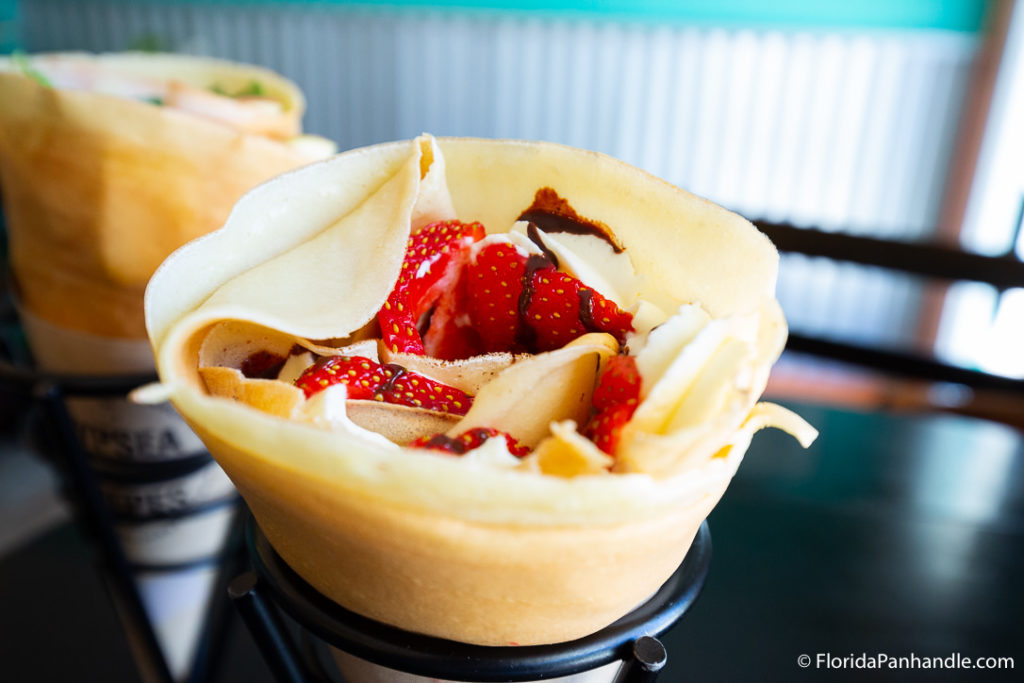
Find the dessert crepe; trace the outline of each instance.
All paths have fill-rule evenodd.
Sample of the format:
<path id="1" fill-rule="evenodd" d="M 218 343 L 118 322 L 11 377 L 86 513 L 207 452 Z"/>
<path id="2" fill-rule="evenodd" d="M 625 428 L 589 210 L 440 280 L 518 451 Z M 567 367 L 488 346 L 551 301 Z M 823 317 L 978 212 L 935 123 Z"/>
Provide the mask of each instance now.
<path id="1" fill-rule="evenodd" d="M 679 565 L 702 520 L 719 500 L 757 428 L 779 425 L 809 443 L 815 430 L 779 406 L 756 403 L 787 333 L 774 292 L 778 254 L 746 220 L 609 157 L 553 144 L 425 137 L 352 151 L 278 178 L 243 197 L 223 228 L 180 249 L 160 267 L 147 289 L 146 314 L 162 384 L 140 391 L 139 400 L 170 398 L 234 481 L 272 544 L 292 567 L 323 594 L 355 612 L 405 629 L 485 645 L 553 643 L 578 638 L 606 626 L 651 595 Z M 485 309 L 510 281 L 484 259 L 494 254 L 526 266 L 515 308 L 502 312 L 528 326 L 504 349 L 490 345 Z M 436 286 L 431 310 L 403 330 L 397 313 L 419 280 L 460 259 Z M 425 245 L 453 231 L 472 235 L 430 254 Z M 346 376 L 381 382 L 370 399 Z M 623 376 L 639 394 L 616 404 Z M 279 361 L 271 373 L 253 371 L 253 364 L 269 357 Z M 575 310 L 567 328 L 551 301 Z M 448 360 L 425 357 L 415 347 L 422 330 L 425 347 Z M 453 342 L 473 338 L 466 351 L 452 352 Z M 440 389 L 414 395 L 416 382 Z M 563 344 L 552 334 L 571 329 Z"/>
<path id="2" fill-rule="evenodd" d="M 178 246 L 221 225 L 240 194 L 270 177 L 331 153 L 332 147 L 298 135 L 305 101 L 295 85 L 267 69 L 181 55 L 126 54 L 53 54 L 0 60 L 0 181 L 9 234 L 10 257 L 20 305 L 29 315 L 53 326 L 102 337 L 145 339 L 142 298 L 147 280 L 160 262 Z M 47 333 L 36 334 L 29 322 L 31 341 Z"/>

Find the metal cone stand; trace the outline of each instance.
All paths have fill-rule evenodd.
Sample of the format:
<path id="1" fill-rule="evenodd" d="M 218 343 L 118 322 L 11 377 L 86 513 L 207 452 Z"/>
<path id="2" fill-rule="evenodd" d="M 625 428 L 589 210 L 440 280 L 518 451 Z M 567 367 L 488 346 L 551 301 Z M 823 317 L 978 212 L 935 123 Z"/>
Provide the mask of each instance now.
<path id="1" fill-rule="evenodd" d="M 200 482 L 212 479 L 205 469 L 216 466 L 209 453 L 195 453 L 183 458 L 161 462 L 116 462 L 87 451 L 80 437 L 82 432 L 68 409 L 76 401 L 122 401 L 129 391 L 155 378 L 147 375 L 113 377 L 46 374 L 0 362 L 0 390 L 8 401 L 30 403 L 35 446 L 63 472 L 68 495 L 76 505 L 77 517 L 96 545 L 106 584 L 121 619 L 142 680 L 163 683 L 201 683 L 213 676 L 230 612 L 222 588 L 240 569 L 242 507 L 235 491 Z M 202 530 L 203 523 L 207 524 L 205 540 L 191 546 L 183 560 L 174 557 L 182 541 Z M 168 614 L 186 603 L 190 606 L 187 615 Z M 198 489 L 206 500 L 188 500 Z"/>
<path id="2" fill-rule="evenodd" d="M 657 637 L 672 627 L 696 600 L 704 584 L 710 562 L 711 541 L 707 523 L 702 524 L 686 557 L 672 576 L 650 599 L 607 628 L 576 641 L 544 646 L 504 647 L 476 646 L 412 633 L 362 617 L 325 598 L 294 572 L 273 549 L 254 521 L 248 522 L 247 537 L 252 570 L 238 576 L 227 589 L 278 683 L 394 681 L 440 680 L 461 681 L 530 681 L 577 675 L 581 681 L 587 672 L 607 671 L 607 680 L 616 683 L 648 683 L 654 681 L 667 661 L 667 652 Z M 332 673 L 321 652 L 329 649 L 348 677 Z M 280 611 L 296 623 L 300 631 L 297 642 Z"/>

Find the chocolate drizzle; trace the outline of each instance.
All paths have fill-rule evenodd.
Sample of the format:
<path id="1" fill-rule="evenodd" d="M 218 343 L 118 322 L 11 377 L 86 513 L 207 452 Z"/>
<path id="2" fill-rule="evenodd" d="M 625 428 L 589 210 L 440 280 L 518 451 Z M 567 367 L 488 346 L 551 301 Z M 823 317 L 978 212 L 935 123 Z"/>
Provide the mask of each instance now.
<path id="1" fill-rule="evenodd" d="M 486 428 L 475 428 L 466 432 L 459 438 L 450 437 L 444 434 L 438 434 L 432 437 L 420 447 L 438 449 L 458 455 L 462 455 L 468 451 L 477 448 L 489 439 L 491 435 Z"/>
<path id="2" fill-rule="evenodd" d="M 532 204 L 518 216 L 518 220 L 532 223 L 545 232 L 553 233 L 557 232 L 593 236 L 603 240 L 611 246 L 615 253 L 623 252 L 624 248 L 607 225 L 601 222 L 580 216 L 570 204 L 553 189 L 549 187 L 544 187 L 537 190 Z M 530 239 L 537 243 L 536 239 L 530 234 Z M 542 250 L 547 250 L 541 245 Z"/>
<path id="3" fill-rule="evenodd" d="M 251 379 L 276 379 L 286 361 L 285 357 L 265 350 L 261 350 L 251 354 L 241 362 L 240 370 L 245 377 Z"/>
<path id="4" fill-rule="evenodd" d="M 377 389 L 377 393 L 381 394 L 392 390 L 395 382 L 408 372 L 405 367 L 395 363 L 383 364 L 382 368 L 387 378 Z M 391 374 L 388 376 L 389 370 Z"/>
<path id="5" fill-rule="evenodd" d="M 454 453 L 460 455 L 465 453 L 466 447 L 462 440 L 447 436 L 443 434 L 437 434 L 428 440 L 422 447 L 438 449 Z"/>
<path id="6" fill-rule="evenodd" d="M 523 288 L 518 301 L 518 308 L 519 324 L 517 328 L 517 342 L 523 349 L 532 349 L 536 342 L 536 334 L 531 325 L 528 316 L 528 310 L 534 294 L 533 275 L 536 271 L 554 265 L 546 256 L 534 254 L 529 256 L 526 262 L 522 279 Z"/>
<path id="7" fill-rule="evenodd" d="M 555 268 L 558 268 L 560 264 L 556 255 L 545 244 L 539 233 L 539 229 L 536 223 L 530 222 L 527 228 L 527 236 L 543 253 L 543 255 L 551 261 Z"/>
<path id="8" fill-rule="evenodd" d="M 593 292 L 589 288 L 581 287 L 577 293 L 579 301 L 579 308 L 578 319 L 586 331 L 598 331 L 593 316 Z"/>

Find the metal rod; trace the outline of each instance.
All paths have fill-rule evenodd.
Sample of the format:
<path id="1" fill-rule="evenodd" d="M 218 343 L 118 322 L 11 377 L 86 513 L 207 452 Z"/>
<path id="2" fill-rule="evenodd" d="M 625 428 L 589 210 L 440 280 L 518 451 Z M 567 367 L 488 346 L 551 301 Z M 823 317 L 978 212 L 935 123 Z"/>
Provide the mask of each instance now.
<path id="1" fill-rule="evenodd" d="M 1024 262 L 1012 255 L 992 257 L 926 242 L 912 243 L 841 233 L 824 232 L 820 230 L 755 220 L 755 225 L 768 236 L 780 251 L 791 252 L 901 271 L 944 280 L 966 280 L 990 283 L 998 289 L 1024 286 Z"/>
<path id="2" fill-rule="evenodd" d="M 254 572 L 245 572 L 234 579 L 228 586 L 228 594 L 244 620 L 257 646 L 275 679 L 279 683 L 307 683 L 307 679 L 299 663 L 298 652 L 279 614 L 262 594 L 259 588 L 259 578 Z"/>
<path id="3" fill-rule="evenodd" d="M 213 590 L 208 599 L 206 622 L 202 629 L 192 668 L 188 678 L 188 683 L 206 683 L 217 679 L 225 659 L 222 655 L 225 651 L 228 632 L 232 625 L 234 614 L 222 591 L 246 564 L 244 537 L 245 522 L 248 516 L 248 509 L 239 503 L 233 519 L 227 540 L 218 557 L 219 567 Z"/>
<path id="4" fill-rule="evenodd" d="M 1014 379 L 953 366 L 917 354 L 879 349 L 853 344 L 823 339 L 792 333 L 787 340 L 787 350 L 831 358 L 907 377 L 933 381 L 963 384 L 978 389 L 1008 392 L 1019 395 L 1024 394 L 1024 380 Z"/>
<path id="5" fill-rule="evenodd" d="M 115 526 L 119 518 L 111 509 L 102 491 L 97 464 L 89 459 L 67 407 L 68 396 L 123 398 L 131 389 L 154 379 L 150 374 L 110 376 L 52 374 L 16 365 L 0 358 L 0 395 L 17 397 L 19 404 L 28 403 L 39 408 L 36 436 L 38 448 L 59 466 L 66 477 L 66 491 L 76 505 L 78 520 L 96 544 L 106 587 L 115 606 L 142 680 L 148 682 L 170 683 L 173 679 L 167 660 L 139 591 L 135 575 L 146 568 L 128 561 Z M 244 509 L 235 499 L 238 510 L 232 546 L 211 559 L 222 565 L 218 571 L 217 588 L 208 601 L 202 639 L 187 679 L 188 683 L 203 683 L 211 678 L 224 656 L 220 646 L 231 612 L 221 590 L 243 565 L 245 556 L 242 541 Z M 126 481 L 149 482 L 173 477 L 184 469 L 186 473 L 212 461 L 208 453 L 168 463 L 147 463 L 148 477 L 122 477 Z M 108 477 L 130 470 L 119 465 L 111 465 L 101 476 Z M 161 566 L 156 570 L 167 571 L 177 567 Z M 225 500 L 216 505 L 233 504 Z"/>
<path id="6" fill-rule="evenodd" d="M 615 679 L 614 683 L 654 683 L 667 662 L 668 655 L 666 649 L 660 640 L 652 636 L 640 636 L 633 644 L 631 657 L 626 660 Z"/>
<path id="7" fill-rule="evenodd" d="M 121 615 L 129 634 L 129 644 L 137 644 L 136 659 L 144 680 L 172 682 L 172 677 L 135 583 L 131 570 L 116 533 L 113 521 L 77 436 L 71 418 L 66 409 L 62 392 L 55 383 L 43 382 L 36 387 L 36 396 L 49 416 L 55 432 L 57 446 L 64 451 L 74 490 L 78 498 L 80 515 L 88 530 L 98 542 L 101 557 L 109 572 L 116 602 L 122 607 Z"/>

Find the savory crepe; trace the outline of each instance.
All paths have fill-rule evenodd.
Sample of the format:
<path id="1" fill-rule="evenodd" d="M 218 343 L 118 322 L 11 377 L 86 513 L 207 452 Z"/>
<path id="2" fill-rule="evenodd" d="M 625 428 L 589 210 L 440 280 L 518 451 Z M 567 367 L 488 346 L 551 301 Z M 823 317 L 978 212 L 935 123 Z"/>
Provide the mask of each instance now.
<path id="1" fill-rule="evenodd" d="M 722 495 L 757 428 L 780 425 L 808 444 L 815 430 L 782 407 L 757 402 L 787 333 L 774 293 L 778 256 L 769 241 L 744 219 L 609 157 L 548 143 L 424 137 L 352 151 L 277 178 L 243 197 L 223 228 L 178 250 L 156 272 L 146 292 L 146 318 L 162 383 L 139 392 L 140 400 L 170 399 L 231 477 L 274 547 L 295 570 L 325 595 L 353 611 L 408 630 L 484 645 L 553 643 L 580 637 L 611 623 L 656 590 L 680 563 L 700 524 Z"/>
<path id="2" fill-rule="evenodd" d="M 266 69 L 211 59 L 171 55 L 125 53 L 104 55 L 50 54 L 0 59 L 0 179 L 9 236 L 10 258 L 20 306 L 27 314 L 31 339 L 35 321 L 100 337 L 145 339 L 142 298 L 146 282 L 159 263 L 178 246 L 221 225 L 235 201 L 248 189 L 272 176 L 333 153 L 332 143 L 299 133 L 304 100 L 296 85 Z"/>

